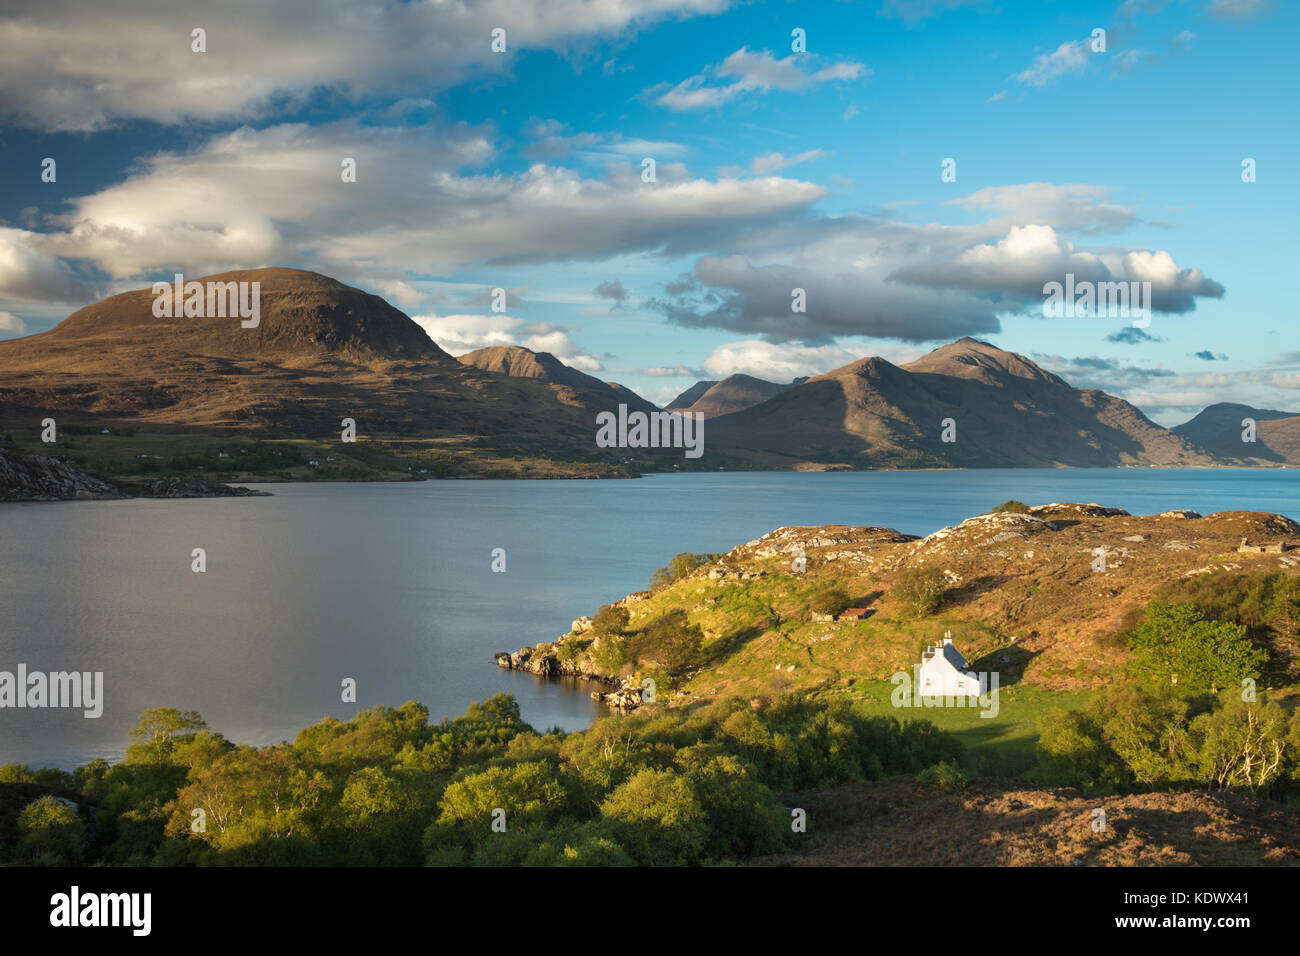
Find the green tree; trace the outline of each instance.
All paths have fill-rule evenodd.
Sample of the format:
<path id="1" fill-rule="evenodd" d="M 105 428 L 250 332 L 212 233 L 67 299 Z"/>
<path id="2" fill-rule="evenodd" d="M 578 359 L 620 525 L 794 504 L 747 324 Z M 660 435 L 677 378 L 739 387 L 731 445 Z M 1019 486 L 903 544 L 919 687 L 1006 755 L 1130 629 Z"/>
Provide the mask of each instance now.
<path id="1" fill-rule="evenodd" d="M 708 839 L 707 816 L 684 778 L 670 770 L 645 769 L 636 774 L 610 794 L 600 805 L 601 816 L 608 824 L 617 842 L 642 864 L 655 866 L 697 863 Z"/>
<path id="2" fill-rule="evenodd" d="M 702 647 L 704 636 L 700 627 L 690 623 L 684 610 L 676 607 L 650 623 L 647 629 L 645 642 L 654 659 L 663 665 L 670 677 L 678 677 L 696 661 Z"/>
<path id="3" fill-rule="evenodd" d="M 946 580 L 941 570 L 933 567 L 907 569 L 900 575 L 893 588 L 893 594 L 915 615 L 927 615 L 935 613 L 942 605 Z"/>
<path id="4" fill-rule="evenodd" d="M 659 590 L 684 577 L 699 567 L 714 562 L 719 558 L 719 554 L 682 552 L 674 556 L 666 567 L 657 569 L 651 577 L 650 586 L 652 590 Z"/>
<path id="5" fill-rule="evenodd" d="M 84 846 L 84 825 L 75 809 L 54 796 L 45 795 L 29 803 L 19 812 L 17 821 L 20 837 L 17 848 L 20 859 L 42 865 L 71 865 L 81 862 Z"/>
<path id="6" fill-rule="evenodd" d="M 626 606 L 607 604 L 600 607 L 592 619 L 592 631 L 596 637 L 613 636 L 623 636 L 628 629 L 630 614 Z"/>
<path id="7" fill-rule="evenodd" d="M 1258 679 L 1267 658 L 1266 652 L 1255 647 L 1247 636 L 1245 627 L 1230 622 L 1207 620 L 1199 609 L 1187 604 L 1172 605 L 1155 602 L 1147 608 L 1145 619 L 1136 627 L 1130 640 L 1130 646 L 1136 655 L 1130 666 L 1139 678 L 1155 682 L 1164 682 L 1177 687 L 1180 693 L 1216 693 L 1221 690 L 1240 686 L 1244 678 Z"/>
<path id="8" fill-rule="evenodd" d="M 1131 784 L 1131 774 L 1124 762 L 1105 739 L 1105 734 L 1097 721 L 1082 711 L 1070 710 L 1042 721 L 1037 748 L 1039 762 L 1032 775 L 1046 786 L 1071 786 L 1087 791 L 1111 792 L 1126 789 Z"/>
<path id="9" fill-rule="evenodd" d="M 206 723 L 196 711 L 183 712 L 174 708 L 151 708 L 144 712 L 137 727 L 128 732 L 133 743 L 126 750 L 127 763 L 161 765 L 171 764 L 178 743 L 190 740 L 199 732 L 207 729 Z"/>
<path id="10" fill-rule="evenodd" d="M 1276 702 L 1244 702 L 1239 692 L 1231 691 L 1223 695 L 1220 707 L 1193 720 L 1190 732 L 1198 747 L 1198 762 L 1203 780 L 1221 789 L 1244 788 L 1254 794 L 1277 779 L 1285 770 L 1285 759 L 1288 743 L 1288 715 Z"/>

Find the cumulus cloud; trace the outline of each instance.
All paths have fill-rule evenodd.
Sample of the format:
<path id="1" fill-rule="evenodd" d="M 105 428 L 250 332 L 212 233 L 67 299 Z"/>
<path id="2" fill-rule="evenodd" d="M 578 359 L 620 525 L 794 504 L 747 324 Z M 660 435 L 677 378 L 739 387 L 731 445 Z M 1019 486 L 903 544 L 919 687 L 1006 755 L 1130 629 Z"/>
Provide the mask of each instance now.
<path id="1" fill-rule="evenodd" d="M 457 314 L 445 315 L 427 314 L 413 316 L 413 320 L 420 325 L 434 342 L 451 355 L 458 356 L 487 347 L 520 346 L 536 352 L 549 352 L 565 363 L 589 373 L 603 368 L 599 360 L 576 346 L 565 329 L 548 323 L 526 323 L 524 319 L 504 314 Z"/>
<path id="2" fill-rule="evenodd" d="M 959 288 L 978 293 L 996 293 L 1024 305 L 1043 300 L 1045 283 L 1064 281 L 1067 274 L 1073 274 L 1076 287 L 1079 282 L 1151 282 L 1152 309 L 1168 313 L 1185 313 L 1195 309 L 1197 297 L 1220 298 L 1224 293 L 1223 286 L 1207 277 L 1199 268 L 1183 268 L 1166 251 L 1118 250 L 1095 253 L 1077 248 L 1048 225 L 1013 226 L 1005 237 L 995 242 L 978 244 L 943 262 L 933 258 L 907 265 L 893 273 L 894 279 L 939 288 Z"/>
<path id="3" fill-rule="evenodd" d="M 217 14 L 204 0 L 120 0 L 104 7 L 71 0 L 45 0 L 0 13 L 0 49 L 5 49 L 5 70 L 0 85 L 0 114 L 21 125 L 50 130 L 93 130 L 139 117 L 163 123 L 259 117 L 280 106 L 305 102 L 310 95 L 323 89 L 357 102 L 406 90 L 443 88 L 475 75 L 502 73 L 512 68 L 515 50 L 566 50 L 598 38 L 612 38 L 667 18 L 717 13 L 729 6 L 729 0 L 490 0 L 470 4 L 379 0 L 360 9 L 350 0 L 285 0 L 272 4 L 249 0 L 230 0 Z M 491 30 L 507 28 L 507 53 L 491 51 Z M 206 53 L 192 52 L 191 30 L 206 29 Z"/>
<path id="4" fill-rule="evenodd" d="M 27 327 L 24 321 L 19 317 L 8 311 L 0 311 L 0 332 L 7 332 L 22 335 L 26 333 Z"/>
<path id="5" fill-rule="evenodd" d="M 867 269 L 808 262 L 797 264 L 756 264 L 743 255 L 723 257 L 707 256 L 696 261 L 694 271 L 673 285 L 674 294 L 649 300 L 648 306 L 662 312 L 671 322 L 688 327 L 709 327 L 762 335 L 777 343 L 798 340 L 818 341 L 836 337 L 865 335 L 919 341 L 999 331 L 1001 325 L 986 304 L 954 291 L 918 289 L 886 282 L 882 276 Z M 793 290 L 804 289 L 806 312 L 792 310 Z"/>
<path id="6" fill-rule="evenodd" d="M 314 127 L 290 123 L 258 130 L 244 128 L 212 138 L 191 152 L 158 154 L 140 161 L 138 170 L 124 181 L 72 202 L 72 211 L 60 219 L 63 231 L 40 236 L 38 249 L 67 258 L 87 260 L 117 278 L 182 267 L 195 273 L 294 261 L 343 277 L 387 273 L 446 274 L 472 263 L 515 263 L 606 258 L 624 252 L 697 253 L 803 212 L 828 192 L 821 186 L 785 178 L 709 181 L 661 163 L 659 183 L 641 183 L 639 165 L 612 169 L 598 179 L 539 163 L 516 175 L 475 173 L 474 168 L 496 154 L 487 131 L 462 125 L 444 129 L 361 126 L 349 121 Z M 357 182 L 341 182 L 341 159 L 356 159 Z"/>
<path id="7" fill-rule="evenodd" d="M 23 301 L 72 303 L 81 304 L 101 297 L 104 292 L 102 286 L 80 279 L 68 264 L 42 247 L 46 238 L 41 234 L 19 229 L 0 227 L 0 298 Z"/>
<path id="8" fill-rule="evenodd" d="M 510 346 L 519 344 L 513 332 L 525 325 L 524 319 L 501 314 L 492 315 L 456 314 L 441 316 L 431 314 L 411 316 L 419 324 L 434 342 L 451 355 L 457 356 L 486 347 Z"/>
<path id="9" fill-rule="evenodd" d="M 864 356 L 853 350 L 837 345 L 810 346 L 800 342 L 789 342 L 779 345 L 759 340 L 749 340 L 726 344 L 715 348 L 704 362 L 704 369 L 713 377 L 722 379 L 734 374 L 744 374 L 782 384 L 791 382 L 794 378 L 818 375 L 856 360 Z"/>
<path id="10" fill-rule="evenodd" d="M 746 46 L 729 55 L 722 63 L 673 85 L 661 84 L 646 91 L 655 103 L 676 111 L 684 111 L 717 107 L 747 92 L 800 91 L 832 81 L 851 80 L 873 72 L 862 64 L 851 61 L 840 61 L 817 67 L 823 60 L 812 54 L 791 54 L 781 59 L 776 59 L 770 51 L 751 52 Z"/>

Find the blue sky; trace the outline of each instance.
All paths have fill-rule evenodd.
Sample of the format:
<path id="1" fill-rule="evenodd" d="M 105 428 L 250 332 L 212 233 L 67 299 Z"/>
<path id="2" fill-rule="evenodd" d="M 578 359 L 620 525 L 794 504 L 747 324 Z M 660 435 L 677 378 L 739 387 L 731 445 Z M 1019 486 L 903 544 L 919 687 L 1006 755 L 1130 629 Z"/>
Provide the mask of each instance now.
<path id="1" fill-rule="evenodd" d="M 112 11 L 54 0 L 26 15 L 0 14 L 0 176 L 0 338 L 40 332 L 97 297 L 172 276 L 278 264 L 316 269 L 387 297 L 454 354 L 487 344 L 523 344 L 664 403 L 696 380 L 743 372 L 784 382 L 876 353 L 901 363 L 966 333 L 1029 356 L 1069 381 L 1123 396 L 1166 425 L 1219 400 L 1300 411 L 1300 357 L 1290 279 L 1295 209 L 1296 7 L 1276 0 L 1132 0 L 1107 4 L 938 0 L 808 4 L 711 0 L 500 0 L 476 4 L 303 2 L 206 4 L 119 3 Z M 1041 285 L 1068 271 L 1099 280 L 1152 280 L 1157 311 L 1140 336 L 1126 318 L 1043 318 Z M 491 288 L 508 289 L 506 313 L 489 309 Z M 342 158 L 357 159 L 357 183 L 341 182 Z M 807 312 L 790 313 L 792 288 L 806 289 Z M 506 53 L 490 50 L 495 27 L 506 30 Z M 192 51 L 192 28 L 205 29 L 206 52 Z M 57 181 L 41 181 L 44 158 L 56 160 Z M 1242 182 L 1243 159 L 1256 161 L 1256 182 Z M 643 159 L 655 160 L 655 182 L 642 182 Z M 943 160 L 955 160 L 955 181 L 940 180 Z M 792 30 L 804 30 L 805 50 L 793 50 Z"/>

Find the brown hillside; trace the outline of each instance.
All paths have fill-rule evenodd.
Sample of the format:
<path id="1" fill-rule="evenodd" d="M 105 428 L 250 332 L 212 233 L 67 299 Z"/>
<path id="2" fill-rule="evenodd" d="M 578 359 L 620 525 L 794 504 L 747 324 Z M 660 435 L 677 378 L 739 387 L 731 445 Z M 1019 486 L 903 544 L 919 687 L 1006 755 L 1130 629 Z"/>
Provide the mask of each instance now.
<path id="1" fill-rule="evenodd" d="M 459 356 L 460 362 L 486 371 L 512 377 L 533 379 L 607 396 L 613 401 L 605 401 L 605 408 L 625 403 L 631 410 L 654 411 L 658 408 L 626 387 L 613 383 L 608 383 L 566 365 L 549 352 L 538 353 L 519 346 L 501 346 L 481 349 Z"/>
<path id="2" fill-rule="evenodd" d="M 690 412 L 703 414 L 706 420 L 716 418 L 758 405 L 789 387 L 742 374 L 735 374 L 709 387 L 686 409 Z"/>
<path id="3" fill-rule="evenodd" d="M 261 282 L 261 320 L 256 328 L 242 328 L 238 318 L 156 318 L 152 312 L 154 297 L 149 289 L 128 292 L 85 307 L 48 332 L 0 343 L 0 422 L 32 423 L 51 413 L 61 421 L 82 418 L 143 425 L 233 429 L 308 435 L 337 434 L 342 417 L 355 418 L 362 434 L 392 434 L 434 438 L 458 436 L 517 436 L 546 448 L 592 449 L 596 404 L 584 392 L 568 389 L 559 394 L 543 382 L 489 374 L 456 361 L 441 350 L 413 320 L 377 297 L 315 273 L 279 268 L 226 273 L 196 280 Z"/>
<path id="4" fill-rule="evenodd" d="M 750 863 L 761 866 L 1231 866 L 1300 865 L 1300 809 L 1239 794 L 1201 791 L 1113 796 L 1084 795 L 1074 790 L 1005 790 L 979 785 L 966 792 L 944 793 L 918 787 L 910 776 L 782 795 L 783 804 L 807 810 L 808 829 L 792 853 L 760 858 Z M 1105 811 L 1105 832 L 1093 832 L 1096 808 Z"/>
<path id="5" fill-rule="evenodd" d="M 866 358 L 789 388 L 768 401 L 715 422 L 709 437 L 715 445 L 755 452 L 767 461 L 795 465 L 806 461 L 868 467 L 889 466 L 1024 467 L 1106 467 L 1129 464 L 1206 466 L 1224 461 L 1186 439 L 1152 423 L 1135 406 L 1097 390 L 1077 389 L 1023 357 L 966 337 L 901 368 L 879 358 Z M 955 422 L 955 442 L 942 441 L 945 419 Z"/>

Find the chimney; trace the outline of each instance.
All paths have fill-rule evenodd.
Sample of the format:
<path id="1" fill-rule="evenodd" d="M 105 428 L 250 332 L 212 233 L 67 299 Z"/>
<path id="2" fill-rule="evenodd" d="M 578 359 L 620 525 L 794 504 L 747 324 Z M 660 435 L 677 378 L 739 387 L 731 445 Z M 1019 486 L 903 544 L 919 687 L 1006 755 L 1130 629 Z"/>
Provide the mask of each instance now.
<path id="1" fill-rule="evenodd" d="M 944 645 L 951 645 L 952 643 L 951 630 L 945 632 L 944 639 Z"/>

